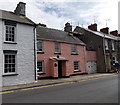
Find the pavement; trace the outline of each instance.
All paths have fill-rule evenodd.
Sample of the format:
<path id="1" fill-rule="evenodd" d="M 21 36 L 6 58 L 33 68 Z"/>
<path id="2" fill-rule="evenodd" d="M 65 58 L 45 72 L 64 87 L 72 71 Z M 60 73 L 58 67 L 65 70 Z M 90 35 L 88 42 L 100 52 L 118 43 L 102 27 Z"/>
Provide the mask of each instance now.
<path id="1" fill-rule="evenodd" d="M 39 79 L 39 80 L 32 83 L 27 84 L 23 84 L 10 86 L 6 86 L 2 87 L 2 92 L 16 90 L 28 88 L 35 87 L 37 87 L 49 85 L 57 84 L 69 82 L 80 82 L 81 81 L 94 79 L 103 78 L 111 76 L 114 76 L 118 74 L 114 73 L 96 73 L 94 74 L 85 74 L 73 76 L 71 76 L 68 78 L 64 78 L 50 79 Z"/>

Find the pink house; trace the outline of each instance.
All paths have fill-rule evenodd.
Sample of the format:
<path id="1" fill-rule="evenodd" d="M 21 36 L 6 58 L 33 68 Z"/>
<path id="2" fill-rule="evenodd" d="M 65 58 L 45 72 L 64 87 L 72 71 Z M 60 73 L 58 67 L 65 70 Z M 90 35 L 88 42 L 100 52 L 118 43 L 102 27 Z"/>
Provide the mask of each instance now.
<path id="1" fill-rule="evenodd" d="M 86 64 L 87 60 L 91 60 L 96 61 L 96 57 L 95 52 L 88 52 L 86 51 L 86 47 L 84 43 L 80 40 L 74 36 L 73 35 L 72 33 L 59 30 L 47 28 L 45 27 L 38 26 L 37 29 L 37 65 L 38 71 L 37 69 L 38 78 L 45 77 L 61 77 L 68 76 L 76 74 L 80 74 L 87 73 Z"/>

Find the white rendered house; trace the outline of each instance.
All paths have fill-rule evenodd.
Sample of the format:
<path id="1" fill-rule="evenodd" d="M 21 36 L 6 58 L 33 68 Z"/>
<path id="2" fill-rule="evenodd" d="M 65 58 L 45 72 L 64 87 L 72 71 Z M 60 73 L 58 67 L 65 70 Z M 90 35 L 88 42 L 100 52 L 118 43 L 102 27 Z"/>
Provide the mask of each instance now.
<path id="1" fill-rule="evenodd" d="M 0 77 L 2 77 L 2 86 L 5 86 L 23 84 L 30 83 L 35 81 L 36 73 L 36 66 L 35 47 L 35 23 L 33 22 L 25 16 L 25 6 L 26 4 L 22 2 L 19 2 L 14 12 L 4 11 L 5 10 L 0 10 Z"/>

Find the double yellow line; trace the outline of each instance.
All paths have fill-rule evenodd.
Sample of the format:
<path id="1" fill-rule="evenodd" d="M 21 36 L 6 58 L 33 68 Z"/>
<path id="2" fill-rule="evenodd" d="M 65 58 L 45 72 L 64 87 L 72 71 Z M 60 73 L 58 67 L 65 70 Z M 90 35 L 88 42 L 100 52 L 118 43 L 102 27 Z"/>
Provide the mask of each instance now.
<path id="1" fill-rule="evenodd" d="M 62 83 L 54 84 L 43 86 L 39 86 L 27 88 L 15 90 L 6 91 L 4 92 L 0 92 L 0 94 L 4 94 L 16 92 L 21 91 L 25 91 L 30 90 L 43 88 L 57 86 L 67 84 L 71 84 L 76 82 L 80 82 L 92 80 L 103 78 L 112 77 L 117 76 L 115 75 L 112 75 L 108 76 L 104 76 L 92 78 L 89 78 L 77 81 L 78 80 L 74 81 L 72 81 L 68 82 L 70 81 Z"/>

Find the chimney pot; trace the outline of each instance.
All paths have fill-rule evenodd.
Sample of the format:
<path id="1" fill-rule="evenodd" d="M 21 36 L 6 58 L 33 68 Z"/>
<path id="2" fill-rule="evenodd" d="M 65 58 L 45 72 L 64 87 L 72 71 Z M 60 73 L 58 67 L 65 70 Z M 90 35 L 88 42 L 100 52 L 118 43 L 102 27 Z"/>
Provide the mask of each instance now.
<path id="1" fill-rule="evenodd" d="M 95 23 L 90 25 L 89 24 L 88 29 L 89 29 L 93 31 L 97 31 L 97 24 Z"/>
<path id="2" fill-rule="evenodd" d="M 110 34 L 116 36 L 118 36 L 118 31 L 116 29 L 115 31 L 111 31 Z"/>
<path id="3" fill-rule="evenodd" d="M 107 27 L 105 28 L 100 29 L 100 32 L 102 32 L 106 34 L 109 34 L 109 28 Z"/>

